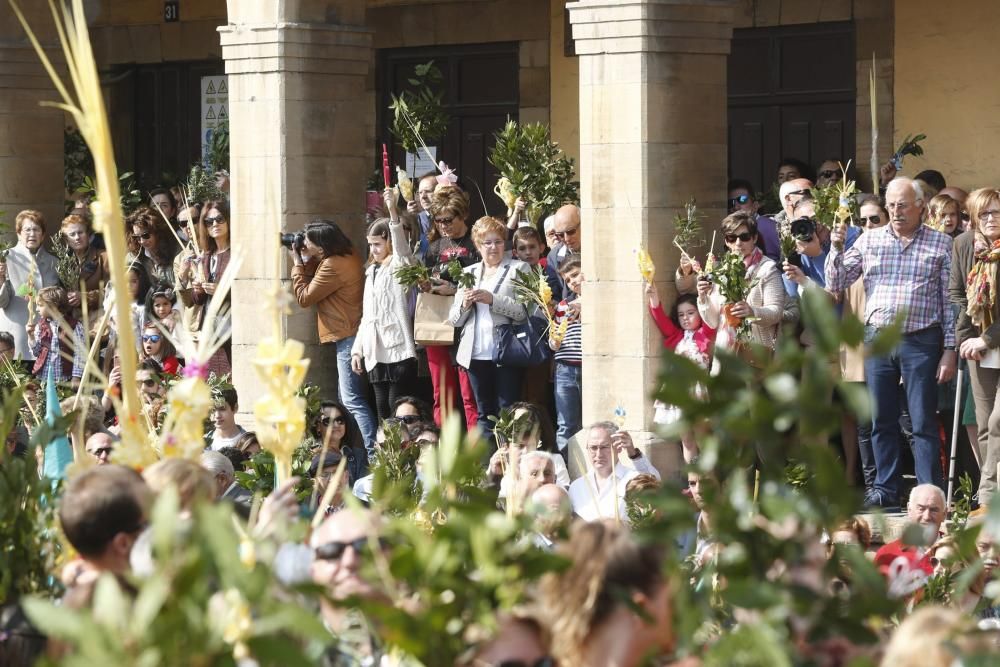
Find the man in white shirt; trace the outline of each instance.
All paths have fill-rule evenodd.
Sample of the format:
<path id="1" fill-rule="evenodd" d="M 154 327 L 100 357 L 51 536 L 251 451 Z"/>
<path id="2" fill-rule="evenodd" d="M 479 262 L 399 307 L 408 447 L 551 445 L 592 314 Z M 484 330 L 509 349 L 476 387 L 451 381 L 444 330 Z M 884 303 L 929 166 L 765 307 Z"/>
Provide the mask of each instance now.
<path id="1" fill-rule="evenodd" d="M 611 422 L 597 422 L 589 427 L 586 450 L 591 470 L 570 485 L 569 493 L 574 512 L 585 521 L 592 521 L 617 518 L 627 522 L 624 499 L 626 486 L 630 479 L 640 473 L 648 473 L 660 480 L 660 474 L 635 446 L 629 433 L 620 430 Z M 632 460 L 634 468 L 615 462 L 623 455 Z"/>

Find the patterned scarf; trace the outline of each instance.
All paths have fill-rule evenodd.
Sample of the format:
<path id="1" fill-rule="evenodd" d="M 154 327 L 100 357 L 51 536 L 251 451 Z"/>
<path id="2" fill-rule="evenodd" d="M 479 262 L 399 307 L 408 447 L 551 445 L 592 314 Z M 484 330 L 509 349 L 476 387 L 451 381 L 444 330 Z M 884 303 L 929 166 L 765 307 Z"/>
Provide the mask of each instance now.
<path id="1" fill-rule="evenodd" d="M 763 259 L 763 253 L 759 247 L 754 247 L 753 251 L 748 255 L 743 258 L 744 263 L 748 270 L 748 273 Z"/>
<path id="2" fill-rule="evenodd" d="M 973 324 L 982 332 L 993 323 L 993 309 L 996 302 L 997 290 L 996 265 L 1000 258 L 1000 238 L 989 245 L 985 238 L 977 235 L 974 246 L 974 261 L 966 280 L 967 312 Z"/>

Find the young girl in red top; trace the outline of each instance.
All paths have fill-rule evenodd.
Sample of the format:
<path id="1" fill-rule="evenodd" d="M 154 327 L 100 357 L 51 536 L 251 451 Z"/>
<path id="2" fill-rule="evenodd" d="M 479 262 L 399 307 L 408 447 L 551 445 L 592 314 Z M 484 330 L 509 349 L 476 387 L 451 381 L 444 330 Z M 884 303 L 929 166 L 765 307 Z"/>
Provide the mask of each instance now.
<path id="1" fill-rule="evenodd" d="M 697 296 L 690 294 L 680 295 L 673 307 L 669 318 L 664 310 L 656 286 L 652 284 L 647 284 L 646 293 L 649 299 L 649 310 L 663 338 L 663 346 L 694 362 L 707 371 L 710 367 L 716 331 L 701 320 L 697 305 Z M 667 406 L 657 400 L 654 422 L 662 424 L 672 424 L 680 419 L 680 410 L 675 406 Z M 682 450 L 685 462 L 689 462 L 698 456 L 700 450 L 692 432 L 686 432 L 681 437 Z M 696 395 L 702 391 L 700 386 L 695 389 Z"/>

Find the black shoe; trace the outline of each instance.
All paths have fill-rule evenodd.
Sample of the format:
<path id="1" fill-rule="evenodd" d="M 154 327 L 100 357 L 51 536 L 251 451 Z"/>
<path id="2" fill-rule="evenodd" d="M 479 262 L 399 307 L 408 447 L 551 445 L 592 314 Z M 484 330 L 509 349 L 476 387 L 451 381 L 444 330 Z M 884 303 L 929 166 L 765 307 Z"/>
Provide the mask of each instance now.
<path id="1" fill-rule="evenodd" d="M 879 491 L 873 490 L 865 496 L 863 508 L 871 512 L 880 511 L 886 513 L 896 513 L 900 511 L 900 507 L 897 502 L 890 501 Z"/>

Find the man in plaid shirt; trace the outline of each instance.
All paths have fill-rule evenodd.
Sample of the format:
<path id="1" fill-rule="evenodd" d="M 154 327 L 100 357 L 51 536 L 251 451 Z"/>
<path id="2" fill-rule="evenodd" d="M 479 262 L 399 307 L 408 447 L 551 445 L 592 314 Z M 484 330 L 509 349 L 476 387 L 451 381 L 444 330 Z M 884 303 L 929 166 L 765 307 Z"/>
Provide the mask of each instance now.
<path id="1" fill-rule="evenodd" d="M 868 506 L 898 507 L 899 481 L 899 383 L 902 378 L 913 431 L 915 465 L 918 484 L 932 483 L 941 486 L 944 480 L 939 462 L 940 441 L 937 422 L 937 384 L 948 382 L 955 374 L 957 359 L 955 348 L 955 317 L 949 303 L 947 289 L 951 267 L 952 238 L 921 224 L 925 198 L 919 184 L 907 178 L 896 178 L 886 189 L 886 206 L 891 218 L 888 226 L 864 233 L 852 247 L 844 252 L 832 248 L 825 266 L 827 288 L 834 293 L 841 292 L 862 276 L 867 300 L 864 318 L 866 343 L 871 341 L 880 329 L 891 326 L 898 316 L 902 323 L 902 340 L 885 356 L 868 356 L 865 361 L 866 380 L 874 407 L 872 441 L 876 466 L 876 481 L 866 500 Z M 846 233 L 840 228 L 832 233 L 833 248 L 842 248 Z"/>

